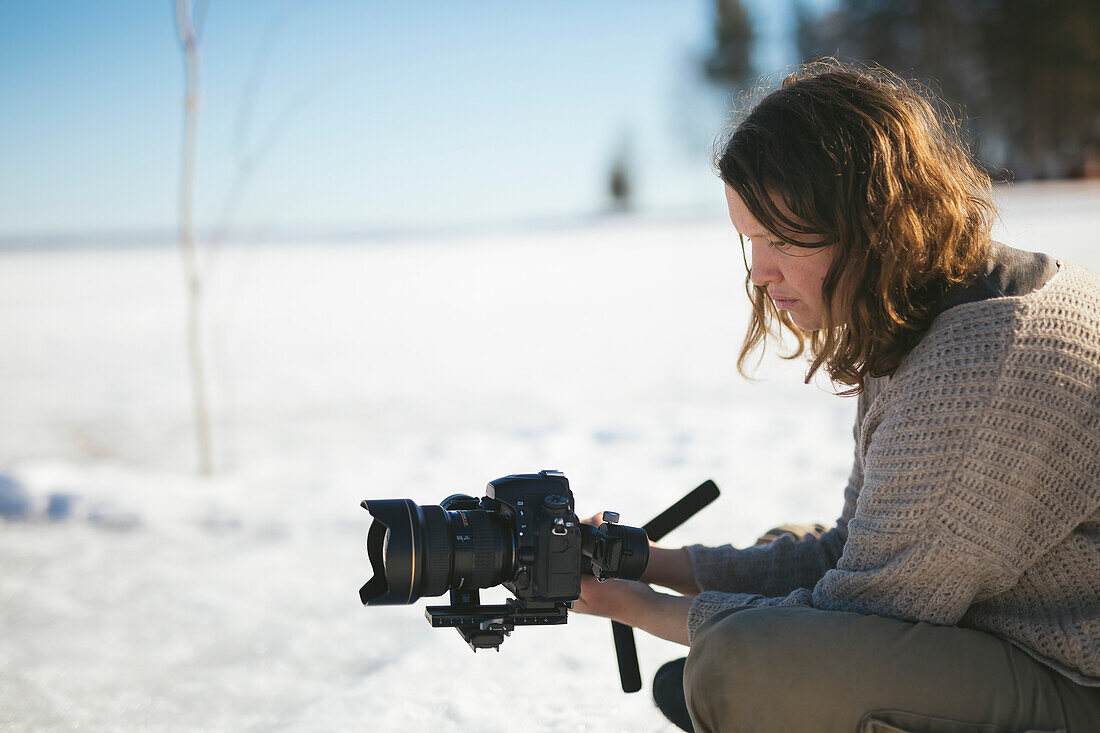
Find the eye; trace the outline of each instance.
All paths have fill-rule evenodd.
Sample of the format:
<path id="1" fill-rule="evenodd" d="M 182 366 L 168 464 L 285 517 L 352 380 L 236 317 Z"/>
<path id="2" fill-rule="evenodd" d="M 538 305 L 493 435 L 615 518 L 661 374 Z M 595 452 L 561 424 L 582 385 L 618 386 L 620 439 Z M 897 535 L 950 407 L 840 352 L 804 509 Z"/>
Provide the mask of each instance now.
<path id="1" fill-rule="evenodd" d="M 781 253 L 788 253 L 794 246 L 785 241 L 777 239 L 764 239 L 761 243 Z"/>

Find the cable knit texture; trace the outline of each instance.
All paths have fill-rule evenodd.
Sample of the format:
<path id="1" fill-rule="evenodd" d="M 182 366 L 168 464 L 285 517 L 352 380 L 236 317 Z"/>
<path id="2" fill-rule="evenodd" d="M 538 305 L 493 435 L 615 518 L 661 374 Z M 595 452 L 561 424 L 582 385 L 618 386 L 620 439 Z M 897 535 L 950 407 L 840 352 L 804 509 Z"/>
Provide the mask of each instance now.
<path id="1" fill-rule="evenodd" d="M 780 539 L 769 545 L 743 549 L 688 547 L 697 582 L 704 590 L 692 604 L 688 622 L 690 638 L 716 612 L 731 608 L 793 604 L 980 629 L 1003 637 L 1080 684 L 1100 687 L 1100 279 L 1083 268 L 1066 263 L 1037 291 L 962 304 L 943 312 L 890 379 L 873 379 L 859 401 L 854 465 L 838 525 L 820 538 Z"/>

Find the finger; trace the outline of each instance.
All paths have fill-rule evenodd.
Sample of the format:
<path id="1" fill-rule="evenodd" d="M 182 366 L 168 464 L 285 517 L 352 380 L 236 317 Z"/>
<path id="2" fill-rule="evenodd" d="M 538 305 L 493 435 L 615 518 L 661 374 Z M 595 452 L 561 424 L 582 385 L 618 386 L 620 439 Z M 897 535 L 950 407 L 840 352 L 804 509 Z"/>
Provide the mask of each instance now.
<path id="1" fill-rule="evenodd" d="M 597 527 L 603 524 L 603 512 L 600 512 L 586 519 L 582 520 L 581 519 L 582 523 Z"/>

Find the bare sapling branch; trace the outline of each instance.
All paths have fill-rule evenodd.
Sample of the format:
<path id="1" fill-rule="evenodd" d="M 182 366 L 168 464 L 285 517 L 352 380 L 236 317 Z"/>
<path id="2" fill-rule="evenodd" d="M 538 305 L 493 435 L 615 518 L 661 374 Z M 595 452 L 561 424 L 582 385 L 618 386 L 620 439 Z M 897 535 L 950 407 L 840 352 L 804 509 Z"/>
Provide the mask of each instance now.
<path id="1" fill-rule="evenodd" d="M 198 468 L 201 475 L 212 474 L 212 441 L 203 347 L 203 321 L 204 279 L 200 267 L 194 222 L 195 165 L 198 121 L 201 96 L 201 66 L 199 50 L 199 37 L 196 33 L 189 0 L 175 0 L 177 32 L 184 58 L 185 82 L 184 113 L 184 130 L 179 197 L 179 233 L 187 303 L 186 329 L 188 358 L 191 376 L 194 419 L 198 452 Z"/>

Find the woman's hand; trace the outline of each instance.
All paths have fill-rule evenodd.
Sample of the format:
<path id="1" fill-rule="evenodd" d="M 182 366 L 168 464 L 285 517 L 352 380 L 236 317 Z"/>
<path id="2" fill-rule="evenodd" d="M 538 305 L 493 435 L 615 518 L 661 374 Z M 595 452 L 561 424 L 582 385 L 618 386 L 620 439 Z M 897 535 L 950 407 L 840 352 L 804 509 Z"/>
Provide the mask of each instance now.
<path id="1" fill-rule="evenodd" d="M 661 547 L 651 541 L 649 559 L 646 569 L 641 579 L 644 583 L 650 583 L 674 590 L 683 595 L 693 597 L 702 591 L 696 582 L 687 549 L 681 548 L 667 548 Z M 603 523 L 602 512 L 581 521 L 597 528 Z"/>
<path id="2" fill-rule="evenodd" d="M 581 597 L 573 604 L 573 610 L 582 613 L 603 616 L 640 629 L 664 639 L 687 645 L 687 617 L 692 601 L 688 598 L 661 593 L 642 582 L 613 579 L 601 583 L 591 576 L 581 576 Z"/>
<path id="3" fill-rule="evenodd" d="M 594 576 L 581 575 L 581 597 L 574 602 L 573 610 L 586 614 L 601 616 L 625 623 L 630 623 L 624 618 L 630 614 L 631 609 L 650 601 L 658 593 L 649 586 L 641 582 L 612 579 L 603 582 L 597 581 Z"/>
<path id="4" fill-rule="evenodd" d="M 603 516 L 605 512 L 600 512 L 586 519 L 581 520 L 582 523 L 590 525 L 597 528 L 604 523 Z"/>

